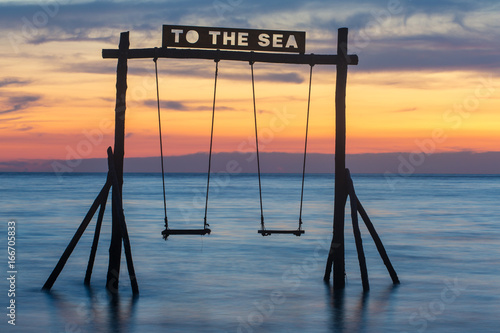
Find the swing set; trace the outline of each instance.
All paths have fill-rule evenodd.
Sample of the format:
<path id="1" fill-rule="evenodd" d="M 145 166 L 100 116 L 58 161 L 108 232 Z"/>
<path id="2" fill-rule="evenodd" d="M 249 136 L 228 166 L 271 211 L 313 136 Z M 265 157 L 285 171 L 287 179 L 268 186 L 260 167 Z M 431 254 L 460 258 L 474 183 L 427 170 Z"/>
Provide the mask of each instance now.
<path id="1" fill-rule="evenodd" d="M 347 198 L 351 198 L 351 212 L 354 234 L 364 291 L 369 289 L 367 270 L 358 223 L 358 212 L 372 237 L 394 284 L 399 284 L 399 280 L 382 243 L 367 214 L 356 195 L 349 170 L 345 168 L 346 121 L 345 104 L 347 73 L 348 65 L 358 65 L 358 57 L 347 53 L 347 28 L 338 29 L 337 55 L 325 55 L 305 54 L 305 32 L 177 26 L 163 25 L 163 43 L 161 48 L 129 49 L 129 32 L 121 32 L 118 50 L 104 49 L 102 54 L 105 59 L 118 59 L 117 69 L 115 119 L 115 142 L 114 151 L 108 147 L 108 174 L 106 182 L 42 289 L 50 290 L 96 212 L 100 208 L 84 283 L 89 286 L 108 194 L 112 188 L 112 228 L 106 288 L 113 294 L 118 294 L 118 289 L 121 255 L 123 243 L 133 294 L 139 293 L 124 214 L 122 198 L 125 122 L 128 59 L 153 59 L 155 66 L 156 89 L 163 197 L 163 205 L 165 229 L 162 233 L 164 239 L 174 235 L 206 235 L 211 233 L 207 219 L 211 171 L 219 62 L 223 60 L 248 62 L 251 70 L 252 93 L 260 206 L 260 228 L 257 232 L 263 236 L 275 234 L 291 234 L 297 236 L 304 234 L 302 218 L 313 70 L 314 65 L 337 65 L 336 93 L 335 188 L 333 229 L 333 236 L 325 270 L 324 280 L 328 282 L 333 271 L 335 289 L 345 288 L 344 235 L 345 209 Z M 167 201 L 163 149 L 158 62 L 159 58 L 214 60 L 215 67 L 210 140 L 203 229 L 180 229 L 170 228 L 167 216 Z M 302 64 L 310 66 L 302 173 L 302 182 L 298 224 L 298 229 L 267 229 L 264 220 L 255 85 L 254 66 L 256 62 L 282 64 Z"/>
<path id="2" fill-rule="evenodd" d="M 162 233 L 165 240 L 171 235 L 205 235 L 211 233 L 207 219 L 212 159 L 212 153 L 215 117 L 218 73 L 220 59 L 215 59 L 214 90 L 212 108 L 212 116 L 210 142 L 208 160 L 207 185 L 205 199 L 205 212 L 202 229 L 170 229 L 167 214 L 167 207 L 163 153 L 162 127 L 160 102 L 157 56 L 153 60 L 155 64 L 156 91 L 158 118 L 160 146 L 161 169 L 163 190 L 163 205 L 164 211 L 165 229 Z M 313 63 L 310 64 L 306 122 L 305 137 L 305 141 L 302 169 L 302 181 L 299 214 L 298 228 L 289 230 L 271 229 L 266 229 L 264 221 L 264 215 L 262 194 L 261 173 L 259 151 L 258 129 L 256 99 L 255 88 L 254 62 L 250 60 L 253 99 L 253 108 L 255 135 L 257 170 L 259 189 L 261 227 L 257 232 L 263 236 L 268 236 L 274 234 L 292 234 L 296 236 L 300 236 L 306 232 L 302 228 L 302 217 L 304 193 L 306 162 L 310 108 L 313 65 Z"/>

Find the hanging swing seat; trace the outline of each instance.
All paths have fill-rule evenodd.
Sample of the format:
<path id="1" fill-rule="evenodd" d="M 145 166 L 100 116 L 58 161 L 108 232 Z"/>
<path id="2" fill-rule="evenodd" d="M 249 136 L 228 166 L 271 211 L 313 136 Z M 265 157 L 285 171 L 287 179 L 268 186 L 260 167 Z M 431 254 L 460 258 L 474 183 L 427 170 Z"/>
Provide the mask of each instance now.
<path id="1" fill-rule="evenodd" d="M 170 229 L 167 217 L 166 190 L 165 189 L 165 176 L 163 156 L 162 130 L 161 121 L 161 116 L 158 73 L 157 57 L 154 57 L 155 69 L 157 100 L 158 119 L 160 143 L 160 151 L 162 175 L 163 193 L 165 228 L 162 232 L 163 238 L 165 241 L 171 235 L 206 235 L 211 233 L 211 229 L 208 229 L 209 225 L 207 222 L 208 199 L 210 183 L 211 167 L 212 151 L 214 127 L 215 111 L 216 94 L 218 71 L 218 64 L 219 60 L 216 60 L 215 75 L 214 92 L 212 114 L 211 134 L 210 141 L 209 161 L 207 178 L 207 186 L 205 206 L 204 227 L 201 229 Z"/>
<path id="2" fill-rule="evenodd" d="M 168 229 L 168 228 L 164 230 L 163 229 L 162 234 L 165 239 L 169 236 L 172 235 L 204 235 L 209 234 L 211 233 L 211 229 L 207 228 L 199 229 Z"/>
<path id="3" fill-rule="evenodd" d="M 255 136 L 256 152 L 257 166 L 259 185 L 260 210 L 261 212 L 261 228 L 257 232 L 263 236 L 269 236 L 273 234 L 291 234 L 299 237 L 306 232 L 302 228 L 302 213 L 304 193 L 305 174 L 307 150 L 309 119 L 311 95 L 312 79 L 312 71 L 314 64 L 310 65 L 308 98 L 307 109 L 307 117 L 305 138 L 304 155 L 302 171 L 302 183 L 300 205 L 299 224 L 297 229 L 265 229 L 263 206 L 261 178 L 259 152 L 258 127 L 257 120 L 256 96 L 255 91 L 254 64 L 252 60 L 250 63 L 251 69 L 253 100 L 254 121 L 255 129 Z"/>
<path id="4" fill-rule="evenodd" d="M 294 235 L 299 237 L 306 232 L 303 230 L 295 229 L 297 230 L 286 230 L 266 229 L 262 229 L 257 231 L 259 232 L 258 233 L 263 235 L 261 236 L 269 236 L 273 234 L 294 234 Z"/>

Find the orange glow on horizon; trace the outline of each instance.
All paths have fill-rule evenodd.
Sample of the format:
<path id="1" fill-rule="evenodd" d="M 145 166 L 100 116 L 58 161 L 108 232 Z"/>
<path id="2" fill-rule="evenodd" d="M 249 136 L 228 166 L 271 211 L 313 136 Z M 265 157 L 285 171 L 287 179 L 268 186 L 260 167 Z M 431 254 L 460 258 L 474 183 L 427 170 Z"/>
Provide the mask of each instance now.
<path id="1" fill-rule="evenodd" d="M 347 153 L 409 152 L 418 149 L 418 142 L 432 139 L 434 131 L 441 131 L 447 138 L 436 144 L 436 151 L 499 151 L 498 136 L 498 88 L 491 85 L 487 74 L 467 71 L 432 72 L 428 71 L 361 72 L 361 68 L 351 68 L 348 76 L 347 99 Z M 6 103 L 10 97 L 34 96 L 28 106 L 16 112 L 0 114 L 1 127 L 0 140 L 4 143 L 0 151 L 0 161 L 31 159 L 65 159 L 76 154 L 84 158 L 103 158 L 107 147 L 113 144 L 113 133 L 116 61 L 102 60 L 99 53 L 104 44 L 96 43 L 90 45 L 97 51 L 90 57 L 87 44 L 72 43 L 75 49 L 68 51 L 66 43 L 61 59 L 79 52 L 85 54 L 76 59 L 75 64 L 50 62 L 43 59 L 51 50 L 41 45 L 40 62 L 20 67 L 15 57 L 4 57 L 5 77 L 26 77 L 29 85 L 0 87 L 0 102 Z M 162 125 L 166 155 L 181 155 L 208 151 L 212 107 L 214 63 L 210 61 L 162 60 L 160 64 L 160 95 L 163 103 L 170 102 L 175 108 L 162 108 Z M 303 152 L 304 143 L 309 67 L 302 66 L 255 64 L 255 71 L 260 147 L 262 152 Z M 214 152 L 226 152 L 254 149 L 253 105 L 249 65 L 222 61 L 220 65 L 214 134 Z M 129 65 L 126 130 L 126 157 L 159 156 L 158 126 L 154 68 L 151 60 L 130 60 Z M 308 151 L 312 153 L 334 153 L 335 68 L 314 66 Z M 102 68 L 94 70 L 87 64 L 102 63 Z M 273 81 L 273 74 L 291 79 Z"/>

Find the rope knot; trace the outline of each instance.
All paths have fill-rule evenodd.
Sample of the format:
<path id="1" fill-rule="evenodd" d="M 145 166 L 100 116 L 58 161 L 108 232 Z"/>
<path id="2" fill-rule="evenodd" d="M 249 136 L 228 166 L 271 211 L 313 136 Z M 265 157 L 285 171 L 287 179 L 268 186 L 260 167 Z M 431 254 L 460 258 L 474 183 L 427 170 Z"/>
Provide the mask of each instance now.
<path id="1" fill-rule="evenodd" d="M 158 49 L 156 46 L 154 49 L 154 56 L 153 61 L 156 63 L 158 59 Z"/>

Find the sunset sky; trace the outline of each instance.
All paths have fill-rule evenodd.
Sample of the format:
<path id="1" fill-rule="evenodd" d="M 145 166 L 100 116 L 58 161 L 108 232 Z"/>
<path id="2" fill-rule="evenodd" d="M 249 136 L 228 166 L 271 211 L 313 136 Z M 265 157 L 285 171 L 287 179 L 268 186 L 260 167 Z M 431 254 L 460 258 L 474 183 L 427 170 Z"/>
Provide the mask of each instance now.
<path id="1" fill-rule="evenodd" d="M 161 47 L 162 24 L 306 31 L 306 53 L 336 54 L 337 28 L 349 27 L 349 52 L 359 55 L 359 65 L 349 67 L 347 94 L 347 153 L 405 152 L 500 151 L 500 3 L 496 0 L 431 0 L 298 1 L 226 0 L 204 1 L 117 1 L 32 1 L 0 1 L 0 161 L 35 159 L 69 159 L 105 157 L 106 147 L 113 144 L 113 131 L 116 60 L 101 58 L 102 48 L 117 48 L 120 31 L 130 31 L 131 48 Z M 165 155 L 180 155 L 208 151 L 209 144 L 214 67 L 214 61 L 159 59 L 159 66 Z M 265 152 L 299 152 L 303 149 L 309 66 L 259 64 L 255 65 L 258 117 L 261 136 L 261 150 Z M 249 63 L 221 61 L 219 75 L 214 146 L 216 152 L 250 151 L 254 147 L 251 79 Z M 153 60 L 130 60 L 127 116 L 126 121 L 126 157 L 158 156 L 159 149 Z M 314 66 L 309 151 L 319 153 L 334 153 L 334 110 L 335 66 Z"/>

